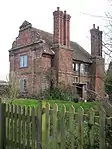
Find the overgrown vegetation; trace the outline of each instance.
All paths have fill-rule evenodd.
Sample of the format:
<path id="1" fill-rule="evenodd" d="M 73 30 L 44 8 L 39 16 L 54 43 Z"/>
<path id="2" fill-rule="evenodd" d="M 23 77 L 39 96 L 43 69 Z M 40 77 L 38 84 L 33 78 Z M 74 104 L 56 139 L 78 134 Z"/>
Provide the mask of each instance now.
<path id="1" fill-rule="evenodd" d="M 17 98 L 18 91 L 17 87 L 17 83 L 15 75 L 13 74 L 14 75 L 10 76 L 10 80 L 7 79 L 7 80 L 6 84 L 4 84 L 0 85 L 0 97 L 3 99 L 5 99 L 8 100 L 6 99 L 10 100 L 11 99 L 12 100 L 16 98 Z"/>
<path id="2" fill-rule="evenodd" d="M 112 98 L 112 75 L 108 75 L 108 73 L 105 78 L 105 90 L 108 95 L 109 95 L 110 99 Z"/>
<path id="3" fill-rule="evenodd" d="M 40 99 L 56 100 L 68 101 L 72 101 L 77 102 L 79 101 L 79 97 L 70 86 L 66 87 L 57 87 L 59 88 L 56 87 L 51 89 L 49 88 L 40 93 L 38 97 Z"/>

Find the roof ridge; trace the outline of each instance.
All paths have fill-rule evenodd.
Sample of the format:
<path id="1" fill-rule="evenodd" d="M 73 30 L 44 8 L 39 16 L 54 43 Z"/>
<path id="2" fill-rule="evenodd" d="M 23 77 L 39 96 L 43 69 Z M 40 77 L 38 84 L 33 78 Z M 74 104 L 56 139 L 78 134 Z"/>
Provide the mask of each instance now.
<path id="1" fill-rule="evenodd" d="M 86 55 L 87 53 L 89 57 L 90 56 L 92 55 L 84 49 L 80 44 L 76 42 L 71 40 L 70 42 L 76 43 L 80 48 L 82 48 Z M 41 31 L 47 33 L 52 36 L 53 36 L 53 34 L 49 32 L 39 29 L 32 27 L 35 29 L 39 31 Z"/>

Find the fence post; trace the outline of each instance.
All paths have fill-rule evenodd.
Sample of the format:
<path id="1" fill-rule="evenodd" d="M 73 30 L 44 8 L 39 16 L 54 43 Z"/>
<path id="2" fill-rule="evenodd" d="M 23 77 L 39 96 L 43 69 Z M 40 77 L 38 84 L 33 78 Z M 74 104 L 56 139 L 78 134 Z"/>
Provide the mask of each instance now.
<path id="1" fill-rule="evenodd" d="M 37 109 L 37 149 L 42 149 L 42 101 L 40 101 L 40 103 Z"/>
<path id="2" fill-rule="evenodd" d="M 5 149 L 6 145 L 6 128 L 5 115 L 5 111 L 6 105 L 2 103 L 0 103 L 0 149 Z"/>

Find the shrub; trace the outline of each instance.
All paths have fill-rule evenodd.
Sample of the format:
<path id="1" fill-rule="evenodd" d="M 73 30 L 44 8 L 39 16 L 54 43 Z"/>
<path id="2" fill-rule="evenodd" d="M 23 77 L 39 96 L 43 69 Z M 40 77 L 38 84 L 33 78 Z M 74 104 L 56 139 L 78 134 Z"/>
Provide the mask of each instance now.
<path id="1" fill-rule="evenodd" d="M 56 100 L 64 100 L 78 102 L 79 100 L 79 96 L 74 92 L 72 87 L 68 86 L 67 87 L 63 86 L 64 87 L 60 86 L 58 87 L 56 87 L 52 89 L 49 88 L 40 93 L 38 97 L 40 99 Z"/>

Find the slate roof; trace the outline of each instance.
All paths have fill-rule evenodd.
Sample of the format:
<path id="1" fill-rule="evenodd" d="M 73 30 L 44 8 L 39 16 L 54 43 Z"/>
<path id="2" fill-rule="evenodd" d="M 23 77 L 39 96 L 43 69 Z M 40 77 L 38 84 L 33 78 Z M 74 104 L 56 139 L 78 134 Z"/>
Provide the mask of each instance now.
<path id="1" fill-rule="evenodd" d="M 31 28 L 31 32 L 32 31 L 37 35 L 39 35 L 39 38 L 46 42 L 48 44 L 48 48 L 44 51 L 45 53 L 54 54 L 52 50 L 51 51 L 51 47 L 53 43 L 53 34 L 47 32 L 39 29 L 37 29 L 31 26 L 33 25 L 27 21 L 24 21 L 22 25 L 20 27 L 20 31 L 24 30 L 28 28 Z M 92 63 L 91 59 L 89 58 L 93 57 L 83 48 L 77 43 L 72 41 L 70 41 L 71 50 L 72 48 L 73 50 L 73 59 L 76 60 L 82 61 L 88 63 Z M 13 45 L 11 50 L 8 51 L 10 51 L 14 50 L 14 48 L 15 44 L 14 46 L 15 41 L 12 45 Z"/>
<path id="2" fill-rule="evenodd" d="M 81 47 L 78 43 L 72 41 L 70 42 L 71 48 L 72 50 L 73 48 L 73 59 L 76 60 L 82 61 L 87 63 L 91 63 L 93 62 L 89 59 L 92 57 L 85 49 Z M 52 46 L 53 42 L 53 34 L 47 32 L 39 29 L 33 28 L 34 30 L 40 34 L 41 38 L 47 42 L 49 46 Z"/>

